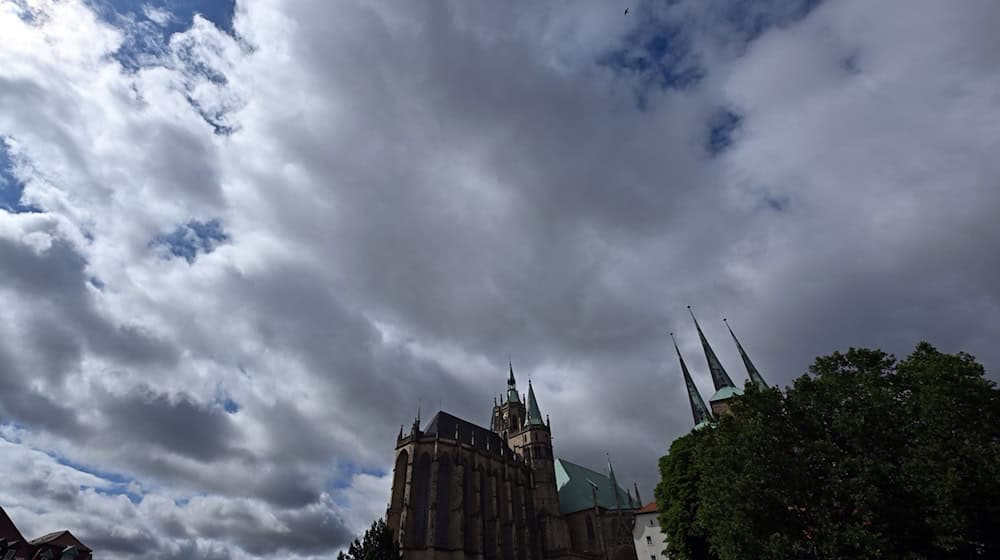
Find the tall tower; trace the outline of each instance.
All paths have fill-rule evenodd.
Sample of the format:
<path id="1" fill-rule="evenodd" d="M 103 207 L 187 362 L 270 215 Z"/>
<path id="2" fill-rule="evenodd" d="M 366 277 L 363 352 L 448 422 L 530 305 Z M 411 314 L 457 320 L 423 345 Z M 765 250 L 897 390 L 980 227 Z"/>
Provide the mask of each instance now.
<path id="1" fill-rule="evenodd" d="M 708 423 L 712 418 L 711 412 L 705 404 L 691 376 L 680 352 L 673 333 L 669 333 L 672 339 L 679 359 L 683 377 L 685 382 L 693 417 L 695 428 L 699 428 Z M 638 490 L 636 487 L 636 493 L 638 496 Z"/>
<path id="2" fill-rule="evenodd" d="M 768 386 L 764 379 L 752 362 L 729 325 L 727 320 L 724 317 L 723 321 L 726 325 L 737 346 L 737 348 L 746 368 L 749 379 L 761 389 L 767 389 Z"/>
<path id="3" fill-rule="evenodd" d="M 530 379 L 525 403 L 519 398 L 511 365 L 506 400 L 495 406 L 493 416 L 493 431 L 504 437 L 509 447 L 529 464 L 532 472 L 532 494 L 531 507 L 539 528 L 540 544 L 544 556 L 557 555 L 570 549 L 569 529 L 565 519 L 560 516 L 558 491 L 556 483 L 554 455 L 552 446 L 550 425 L 543 419 Z"/>
<path id="4" fill-rule="evenodd" d="M 529 379 L 526 417 L 522 430 L 510 440 L 511 447 L 528 461 L 533 473 L 533 495 L 534 509 L 541 528 L 542 550 L 548 553 L 570 548 L 568 525 L 560 514 L 550 425 L 543 420 L 532 385 Z"/>
<path id="5" fill-rule="evenodd" d="M 493 431 L 503 436 L 505 440 L 510 440 L 513 435 L 521 431 L 526 417 L 525 405 L 520 400 L 511 363 L 509 363 L 509 377 L 507 383 L 507 390 L 506 401 L 502 397 L 500 403 L 494 406 L 491 424 Z"/>
<path id="6" fill-rule="evenodd" d="M 719 415 L 729 411 L 730 402 L 733 397 L 741 393 L 727 373 L 707 340 L 696 319 L 690 306 L 687 307 L 695 324 L 705 354 L 716 391 L 709 400 L 713 415 Z"/>

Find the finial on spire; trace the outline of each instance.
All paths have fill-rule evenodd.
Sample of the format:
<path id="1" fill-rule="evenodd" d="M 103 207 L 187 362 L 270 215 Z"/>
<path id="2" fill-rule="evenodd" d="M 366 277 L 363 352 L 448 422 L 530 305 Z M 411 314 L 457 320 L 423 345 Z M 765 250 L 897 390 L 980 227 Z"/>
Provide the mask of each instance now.
<path id="1" fill-rule="evenodd" d="M 521 402 L 516 386 L 516 382 L 513 371 L 512 366 L 512 362 L 509 361 L 509 372 L 507 398 L 507 402 Z"/>
<path id="2" fill-rule="evenodd" d="M 726 318 L 723 318 L 723 321 L 726 325 L 737 346 L 737 348 L 743 361 L 749 377 L 751 381 L 761 389 L 767 389 L 768 385 L 752 362 L 740 343 L 733 331 Z"/>

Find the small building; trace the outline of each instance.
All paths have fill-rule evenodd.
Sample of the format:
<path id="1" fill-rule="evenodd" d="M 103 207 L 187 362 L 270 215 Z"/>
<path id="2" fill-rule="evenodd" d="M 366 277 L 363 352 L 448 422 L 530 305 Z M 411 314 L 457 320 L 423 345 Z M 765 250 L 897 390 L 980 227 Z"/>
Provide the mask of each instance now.
<path id="1" fill-rule="evenodd" d="M 4 510 L 0 506 L 0 560 L 92 560 L 92 550 L 84 544 L 67 530 L 57 531 L 32 540 L 27 540 L 17 528 Z"/>
<path id="2" fill-rule="evenodd" d="M 633 528 L 633 537 L 637 560 L 660 560 L 664 556 L 665 542 L 666 537 L 659 526 L 658 517 L 659 513 L 655 501 L 646 505 L 637 511 L 635 515 L 635 524 Z"/>

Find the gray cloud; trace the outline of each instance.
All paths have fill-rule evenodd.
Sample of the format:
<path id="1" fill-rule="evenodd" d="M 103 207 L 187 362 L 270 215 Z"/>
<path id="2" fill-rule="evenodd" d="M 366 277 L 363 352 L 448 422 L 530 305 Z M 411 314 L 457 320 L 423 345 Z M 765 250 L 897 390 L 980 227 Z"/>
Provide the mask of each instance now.
<path id="1" fill-rule="evenodd" d="M 421 404 L 426 419 L 438 406 L 484 425 L 511 358 L 522 390 L 531 378 L 543 412 L 551 415 L 558 455 L 600 468 L 608 451 L 621 481 L 637 480 L 647 501 L 656 479 L 656 460 L 690 425 L 690 415 L 667 333 L 674 330 L 703 390 L 710 382 L 685 306 L 691 303 L 732 377 L 743 380 L 742 365 L 720 319 L 727 315 L 767 380 L 783 386 L 805 370 L 814 356 L 853 345 L 877 346 L 903 355 L 920 339 L 978 355 L 991 372 L 996 363 L 997 257 L 997 103 L 996 6 L 986 1 L 956 9 L 931 3 L 688 2 L 635 7 L 627 17 L 599 2 L 549 8 L 539 6 L 259 0 L 238 3 L 232 36 L 199 19 L 126 73 L 110 54 L 140 42 L 141 27 L 118 32 L 79 2 L 53 3 L 34 27 L 8 15 L 0 27 L 23 38 L 0 48 L 0 131 L 27 161 L 25 195 L 44 215 L 0 215 L 0 363 L 2 431 L 12 456 L 37 458 L 38 449 L 129 480 L 138 504 L 123 496 L 120 482 L 92 480 L 69 466 L 51 467 L 66 482 L 25 475 L 0 494 L 7 503 L 35 494 L 56 507 L 18 510 L 28 527 L 70 526 L 110 558 L 328 557 L 385 509 L 387 480 L 375 474 L 390 471 L 393 437 Z M 219 219 L 230 239 L 192 261 L 159 258 L 149 240 L 194 220 Z M 726 150 L 711 155 L 705 146 L 721 109 L 740 116 Z M 218 135 L 206 116 L 232 131 Z"/>

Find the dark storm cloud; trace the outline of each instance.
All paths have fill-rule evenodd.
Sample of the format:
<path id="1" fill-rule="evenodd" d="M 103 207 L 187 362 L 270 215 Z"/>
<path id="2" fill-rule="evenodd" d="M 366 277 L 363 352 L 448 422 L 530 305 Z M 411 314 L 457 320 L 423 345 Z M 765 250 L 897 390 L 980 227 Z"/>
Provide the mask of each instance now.
<path id="1" fill-rule="evenodd" d="M 109 426 L 125 430 L 130 438 L 148 442 L 165 450 L 203 461 L 210 461 L 231 455 L 234 451 L 231 446 L 236 434 L 229 416 L 219 407 L 197 403 L 187 394 L 168 395 L 141 388 L 123 396 L 108 396 L 103 399 L 102 412 Z"/>

